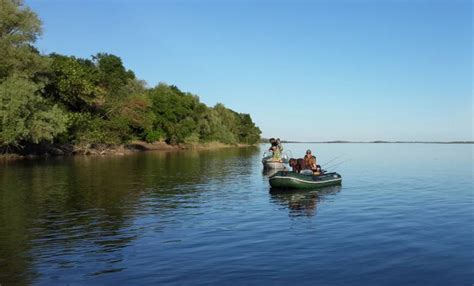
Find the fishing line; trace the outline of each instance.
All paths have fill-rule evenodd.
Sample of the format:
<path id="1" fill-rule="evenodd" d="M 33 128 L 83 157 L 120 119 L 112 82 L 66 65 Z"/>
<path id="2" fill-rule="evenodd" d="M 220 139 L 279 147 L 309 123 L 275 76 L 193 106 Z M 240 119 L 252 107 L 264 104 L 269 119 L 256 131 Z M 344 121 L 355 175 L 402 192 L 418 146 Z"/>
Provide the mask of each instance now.
<path id="1" fill-rule="evenodd" d="M 325 165 L 321 165 L 328 168 L 330 168 L 339 164 L 340 163 L 346 161 L 344 160 L 340 160 L 338 161 L 331 163 L 333 164 L 328 164 L 327 166 Z"/>
<path id="2" fill-rule="evenodd" d="M 342 157 L 343 155 L 344 154 L 337 156 L 336 157 L 332 159 L 327 162 L 326 162 L 321 165 L 326 165 L 332 162 L 333 162 L 338 159 Z"/>
<path id="3" fill-rule="evenodd" d="M 343 161 L 337 164 L 331 166 L 330 168 L 335 170 L 335 169 L 344 163 L 348 162 L 351 160 L 347 160 Z"/>

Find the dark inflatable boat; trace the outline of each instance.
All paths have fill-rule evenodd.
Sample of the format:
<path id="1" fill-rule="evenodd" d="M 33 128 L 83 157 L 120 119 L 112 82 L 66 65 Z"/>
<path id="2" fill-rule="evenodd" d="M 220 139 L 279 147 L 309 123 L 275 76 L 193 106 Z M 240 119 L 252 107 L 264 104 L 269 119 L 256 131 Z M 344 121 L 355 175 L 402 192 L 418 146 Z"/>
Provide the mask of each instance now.
<path id="1" fill-rule="evenodd" d="M 323 187 L 336 185 L 340 185 L 342 181 L 341 175 L 335 172 L 330 172 L 319 175 L 306 174 L 302 174 L 291 171 L 279 171 L 270 177 L 269 180 L 270 185 L 274 188 L 289 189 L 313 189 Z"/>

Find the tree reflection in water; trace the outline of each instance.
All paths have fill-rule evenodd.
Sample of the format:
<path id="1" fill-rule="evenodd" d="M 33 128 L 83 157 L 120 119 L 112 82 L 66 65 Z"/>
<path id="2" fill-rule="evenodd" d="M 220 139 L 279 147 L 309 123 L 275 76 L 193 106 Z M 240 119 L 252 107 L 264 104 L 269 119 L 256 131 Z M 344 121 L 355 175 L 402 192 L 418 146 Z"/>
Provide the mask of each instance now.
<path id="1" fill-rule="evenodd" d="M 271 201 L 278 204 L 283 206 L 288 207 L 290 217 L 305 216 L 314 216 L 317 210 L 318 204 L 323 201 L 329 196 L 334 195 L 341 191 L 341 186 L 332 186 L 319 189 L 311 190 L 289 190 L 270 188 Z"/>
<path id="2" fill-rule="evenodd" d="M 33 284 L 41 278 L 54 279 L 59 285 L 61 277 L 53 275 L 60 270 L 63 275 L 77 275 L 77 269 L 81 269 L 83 277 L 121 271 L 122 250 L 128 246 L 149 227 L 146 220 L 136 219 L 143 217 L 152 217 L 155 231 L 168 227 L 169 217 L 174 217 L 175 211 L 194 204 L 204 192 L 208 191 L 210 181 L 216 185 L 225 184 L 235 171 L 247 178 L 252 171 L 248 167 L 260 149 L 251 147 L 179 152 L 152 152 L 121 157 L 93 157 L 49 158 L 0 164 L 0 284 Z"/>

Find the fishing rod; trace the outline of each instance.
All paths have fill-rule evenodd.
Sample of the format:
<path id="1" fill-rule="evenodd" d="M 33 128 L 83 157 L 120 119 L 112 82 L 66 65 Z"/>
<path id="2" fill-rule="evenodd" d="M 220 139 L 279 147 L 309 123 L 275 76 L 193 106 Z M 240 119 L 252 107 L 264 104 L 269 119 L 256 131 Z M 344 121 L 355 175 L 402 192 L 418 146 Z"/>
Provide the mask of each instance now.
<path id="1" fill-rule="evenodd" d="M 326 169 L 334 169 L 343 164 L 344 163 L 348 162 L 351 160 L 346 160 L 335 164 L 333 164 L 330 166 L 326 167 Z"/>
<path id="2" fill-rule="evenodd" d="M 342 157 L 344 155 L 338 155 L 340 156 L 336 156 L 336 157 L 332 159 L 327 162 L 326 162 L 321 165 L 326 165 L 332 162 L 333 162 L 338 159 Z"/>
<path id="3" fill-rule="evenodd" d="M 338 166 L 342 164 L 343 163 L 350 161 L 349 159 L 347 160 L 345 160 L 333 163 L 334 164 L 328 164 L 330 165 L 327 167 L 331 168 L 335 168 L 333 167 Z"/>
<path id="4" fill-rule="evenodd" d="M 322 165 L 326 167 L 327 165 L 327 167 L 331 167 L 336 165 L 340 163 L 340 162 L 344 162 L 346 160 L 339 160 L 335 162 L 331 163 L 333 164 Z"/>

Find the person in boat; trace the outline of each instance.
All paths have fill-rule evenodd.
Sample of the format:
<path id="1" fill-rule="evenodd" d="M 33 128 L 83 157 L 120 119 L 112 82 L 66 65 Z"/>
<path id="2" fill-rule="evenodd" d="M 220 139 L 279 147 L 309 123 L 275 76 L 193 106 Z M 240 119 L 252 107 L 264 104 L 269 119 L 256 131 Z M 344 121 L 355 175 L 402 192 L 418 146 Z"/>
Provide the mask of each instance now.
<path id="1" fill-rule="evenodd" d="M 279 138 L 275 139 L 276 138 L 272 138 L 268 140 L 271 145 L 270 147 L 267 151 L 272 152 L 272 157 L 275 158 L 275 157 L 278 158 L 278 161 L 282 162 L 282 157 L 283 147 L 281 143 Z M 278 152 L 275 152 L 275 148 L 277 149 Z"/>
<path id="2" fill-rule="evenodd" d="M 312 156 L 312 152 L 309 148 L 306 152 L 306 154 L 304 157 L 305 167 L 308 169 L 312 170 L 313 174 L 316 175 L 320 175 L 321 173 L 321 167 L 317 163 L 316 157 L 313 154 Z"/>
<path id="3" fill-rule="evenodd" d="M 280 151 L 280 153 L 283 152 L 283 147 L 281 143 L 280 138 L 277 138 L 276 140 L 276 144 Z"/>
<path id="4" fill-rule="evenodd" d="M 273 155 L 272 154 L 272 159 L 273 161 L 282 162 L 281 154 L 280 150 L 277 146 L 273 146 L 269 149 L 271 150 Z"/>
<path id="5" fill-rule="evenodd" d="M 281 143 L 280 138 L 274 139 L 276 138 L 272 138 L 268 140 L 271 145 L 269 149 L 269 151 L 272 151 L 272 148 L 275 146 L 279 149 L 280 153 L 283 152 L 283 147 Z"/>
<path id="6" fill-rule="evenodd" d="M 277 145 L 276 142 L 275 138 L 270 138 L 269 141 L 270 144 L 269 151 L 272 151 L 273 146 L 276 146 Z"/>

